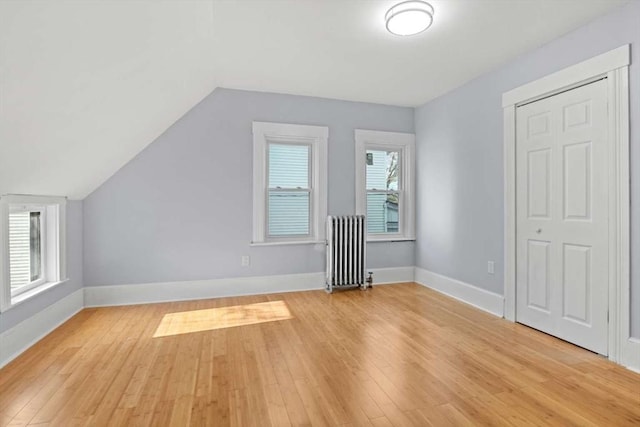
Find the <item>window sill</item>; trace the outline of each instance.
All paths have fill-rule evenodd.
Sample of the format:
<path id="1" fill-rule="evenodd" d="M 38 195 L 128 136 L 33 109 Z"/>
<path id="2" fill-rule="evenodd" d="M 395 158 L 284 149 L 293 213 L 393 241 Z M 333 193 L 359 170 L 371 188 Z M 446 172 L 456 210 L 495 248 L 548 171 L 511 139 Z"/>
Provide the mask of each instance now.
<path id="1" fill-rule="evenodd" d="M 395 237 L 382 237 L 378 238 L 378 237 L 374 238 L 368 237 L 367 239 L 367 243 L 386 242 L 405 242 L 416 241 L 416 239 L 415 238 Z"/>
<path id="2" fill-rule="evenodd" d="M 250 242 L 250 246 L 274 246 L 295 245 L 305 245 L 320 244 L 324 245 L 327 243 L 323 240 L 303 240 L 299 241 L 282 241 L 260 242 Z"/>
<path id="3" fill-rule="evenodd" d="M 60 281 L 54 282 L 48 282 L 27 291 L 23 293 L 16 295 L 15 297 L 11 297 L 10 304 L 5 311 L 17 306 L 33 297 L 34 296 L 55 287 L 60 284 L 67 282 L 70 279 L 65 279 Z"/>

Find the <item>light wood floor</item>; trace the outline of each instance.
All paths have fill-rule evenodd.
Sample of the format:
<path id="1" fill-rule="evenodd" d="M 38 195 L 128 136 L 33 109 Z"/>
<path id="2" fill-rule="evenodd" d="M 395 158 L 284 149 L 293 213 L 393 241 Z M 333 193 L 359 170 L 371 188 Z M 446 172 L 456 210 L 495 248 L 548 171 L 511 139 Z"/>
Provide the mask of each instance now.
<path id="1" fill-rule="evenodd" d="M 415 284 L 380 286 L 366 293 L 357 290 L 328 295 L 321 291 L 84 310 L 0 371 L 0 425 L 176 425 L 217 426 L 234 425 L 277 426 L 300 425 L 434 426 L 457 425 L 590 425 L 611 426 L 640 425 L 640 376 L 613 364 L 599 356 L 523 326 L 504 321 Z M 212 312 L 225 322 L 215 325 L 200 310 L 220 309 Z"/>

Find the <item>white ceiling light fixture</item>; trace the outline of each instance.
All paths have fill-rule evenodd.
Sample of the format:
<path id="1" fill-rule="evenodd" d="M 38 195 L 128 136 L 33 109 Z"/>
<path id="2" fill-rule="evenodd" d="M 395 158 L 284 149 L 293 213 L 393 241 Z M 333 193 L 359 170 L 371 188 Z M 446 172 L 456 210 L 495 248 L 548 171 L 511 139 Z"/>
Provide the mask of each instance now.
<path id="1" fill-rule="evenodd" d="M 397 4 L 391 7 L 385 15 L 386 29 L 394 35 L 407 36 L 415 35 L 421 33 L 429 28 L 433 22 L 434 9 L 432 5 L 424 1 L 418 0 L 409 0 Z"/>

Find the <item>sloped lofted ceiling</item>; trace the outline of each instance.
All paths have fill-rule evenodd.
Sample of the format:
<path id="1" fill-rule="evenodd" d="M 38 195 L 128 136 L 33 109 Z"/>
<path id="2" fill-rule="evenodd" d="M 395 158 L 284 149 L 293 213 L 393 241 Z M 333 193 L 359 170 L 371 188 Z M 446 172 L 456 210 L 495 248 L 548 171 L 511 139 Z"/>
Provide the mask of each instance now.
<path id="1" fill-rule="evenodd" d="M 72 198 L 84 198 L 125 164 L 217 86 L 408 106 L 418 106 L 519 55 L 543 44 L 628 1 L 619 0 L 432 0 L 436 10 L 434 26 L 426 32 L 413 38 L 396 37 L 386 33 L 382 20 L 385 11 L 398 0 L 115 0 L 93 1 L 49 0 L 36 1 L 0 0 L 0 194 L 13 193 L 66 195 Z"/>
<path id="2" fill-rule="evenodd" d="M 2 113 L 0 119 L 0 194 L 17 193 L 64 195 L 82 199 L 107 179 L 216 87 L 214 69 L 212 6 L 211 1 L 57 1 L 0 1 L 0 86 Z"/>

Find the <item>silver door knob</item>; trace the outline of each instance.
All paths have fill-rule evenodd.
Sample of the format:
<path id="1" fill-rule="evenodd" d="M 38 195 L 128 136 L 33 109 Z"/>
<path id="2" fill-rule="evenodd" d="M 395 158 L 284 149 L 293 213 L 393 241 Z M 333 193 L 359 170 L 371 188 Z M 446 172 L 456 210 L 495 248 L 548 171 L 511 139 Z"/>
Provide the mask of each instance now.
<path id="1" fill-rule="evenodd" d="M 539 234 L 542 232 L 542 229 L 540 228 L 536 230 L 536 233 Z"/>

